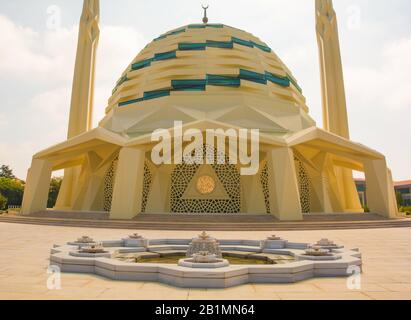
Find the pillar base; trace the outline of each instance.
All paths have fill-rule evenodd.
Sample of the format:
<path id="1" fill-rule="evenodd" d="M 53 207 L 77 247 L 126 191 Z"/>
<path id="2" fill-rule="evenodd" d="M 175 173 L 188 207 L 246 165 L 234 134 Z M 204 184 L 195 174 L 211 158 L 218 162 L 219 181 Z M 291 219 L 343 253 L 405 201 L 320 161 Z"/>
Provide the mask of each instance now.
<path id="1" fill-rule="evenodd" d="M 47 210 L 47 206 L 50 183 L 52 171 L 52 165 L 48 160 L 33 159 L 31 167 L 28 172 L 24 194 L 21 212 L 22 215 L 27 215 L 38 212 Z"/>
<path id="2" fill-rule="evenodd" d="M 127 220 L 132 219 L 141 212 L 143 188 L 145 154 L 144 150 L 133 148 L 123 148 L 120 152 L 113 193 L 112 206 L 110 214 L 110 219 L 120 219 Z"/>
<path id="3" fill-rule="evenodd" d="M 269 172 L 270 207 L 272 214 L 278 219 L 284 221 L 299 221 L 303 220 L 303 216 L 300 201 L 300 197 L 298 184 L 294 160 L 294 155 L 292 149 L 285 147 L 280 148 L 275 148 L 267 152 L 267 156 Z"/>

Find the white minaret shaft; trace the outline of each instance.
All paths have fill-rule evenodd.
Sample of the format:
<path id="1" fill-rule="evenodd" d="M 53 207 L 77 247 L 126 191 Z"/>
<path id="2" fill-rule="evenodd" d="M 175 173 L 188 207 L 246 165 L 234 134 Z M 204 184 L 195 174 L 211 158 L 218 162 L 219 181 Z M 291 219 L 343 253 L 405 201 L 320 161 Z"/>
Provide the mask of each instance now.
<path id="1" fill-rule="evenodd" d="M 68 139 L 72 138 L 91 129 L 92 127 L 92 120 L 94 93 L 95 70 L 96 52 L 100 35 L 99 24 L 100 13 L 99 6 L 99 0 L 84 0 L 82 16 L 80 22 L 77 51 L 73 82 L 70 115 L 68 130 Z"/>
<path id="2" fill-rule="evenodd" d="M 349 139 L 349 131 L 345 91 L 343 72 L 340 49 L 336 14 L 333 8 L 332 0 L 316 0 L 316 27 L 319 50 L 321 74 L 322 97 L 323 111 L 323 121 L 324 129 L 348 139 Z"/>

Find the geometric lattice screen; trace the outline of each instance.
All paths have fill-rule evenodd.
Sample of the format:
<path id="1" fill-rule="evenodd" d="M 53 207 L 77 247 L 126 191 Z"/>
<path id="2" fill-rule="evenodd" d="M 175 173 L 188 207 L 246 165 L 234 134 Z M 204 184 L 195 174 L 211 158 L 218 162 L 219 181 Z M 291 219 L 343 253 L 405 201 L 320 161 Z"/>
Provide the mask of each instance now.
<path id="1" fill-rule="evenodd" d="M 105 176 L 104 181 L 104 191 L 103 189 L 104 196 L 104 200 L 103 207 L 104 211 L 109 212 L 111 211 L 111 208 L 113 193 L 114 184 L 118 161 L 118 155 L 112 162 Z"/>
<path id="2" fill-rule="evenodd" d="M 269 180 L 269 172 L 267 163 L 266 163 L 261 173 L 260 180 L 262 187 L 264 197 L 266 208 L 267 215 L 271 213 L 270 202 Z"/>
<path id="3" fill-rule="evenodd" d="M 209 199 L 185 199 L 183 196 L 190 183 L 200 168 L 200 165 L 185 163 L 183 160 L 183 164 L 177 165 L 171 175 L 170 209 L 174 213 L 194 213 L 225 214 L 241 213 L 241 181 L 239 171 L 235 165 L 227 164 L 222 165 L 216 164 L 211 165 L 223 187 L 230 199 L 213 199 L 211 195 Z M 303 213 L 311 213 L 311 185 L 309 176 L 302 160 L 295 156 L 295 164 L 299 187 L 301 208 Z M 109 212 L 111 207 L 115 177 L 118 161 L 118 156 L 113 161 L 104 178 L 104 211 Z M 270 177 L 267 163 L 261 171 L 260 179 L 266 207 L 266 212 L 270 215 L 270 198 L 269 181 Z M 141 212 L 145 212 L 149 194 L 152 183 L 152 174 L 146 162 L 144 169 L 144 180 Z M 225 158 L 225 163 L 229 163 L 228 157 L 224 154 L 218 154 L 216 148 L 213 153 L 215 158 L 213 163 L 217 163 L 217 157 Z M 204 145 L 203 150 L 203 157 L 204 159 L 208 151 L 212 150 L 210 146 Z"/>
<path id="4" fill-rule="evenodd" d="M 111 211 L 113 192 L 118 162 L 118 155 L 112 162 L 105 176 L 104 181 L 104 202 L 103 207 L 104 211 L 109 212 Z M 148 199 L 150 189 L 152 182 L 152 175 L 150 171 L 149 167 L 147 163 L 145 163 L 144 169 L 143 191 L 141 212 L 146 212 L 145 211 Z M 136 212 L 136 214 L 140 213 L 140 212 Z"/>
<path id="5" fill-rule="evenodd" d="M 300 194 L 300 201 L 303 214 L 304 213 L 310 213 L 311 211 L 311 200 L 310 181 L 309 176 L 305 167 L 302 161 L 297 157 L 295 157 L 295 164 L 296 168 Z"/>
<path id="6" fill-rule="evenodd" d="M 299 158 L 295 157 L 295 165 L 300 195 L 300 202 L 303 213 L 311 213 L 311 199 L 310 180 L 305 167 L 303 163 Z M 260 175 L 260 180 L 263 191 L 265 202 L 266 207 L 266 211 L 269 215 L 271 213 L 270 204 L 270 200 L 269 179 L 271 178 L 269 174 L 268 166 L 266 163 Z"/>
<path id="7" fill-rule="evenodd" d="M 144 213 L 146 210 L 147 203 L 151 185 L 152 183 L 152 175 L 150 171 L 149 167 L 146 162 L 144 168 L 143 192 L 142 203 L 141 213 Z"/>
<path id="8" fill-rule="evenodd" d="M 210 154 L 214 154 L 214 164 L 211 166 L 230 199 L 213 199 L 211 194 L 209 199 L 186 199 L 182 197 L 199 169 L 201 165 L 190 164 L 183 161 L 183 164 L 177 165 L 172 173 L 171 178 L 170 209 L 174 213 L 198 213 L 221 214 L 227 214 L 240 213 L 241 209 L 241 182 L 240 175 L 235 165 L 229 164 L 229 158 L 224 154 L 218 154 L 216 149 L 213 150 L 210 146 L 204 144 L 203 151 L 203 159 L 205 159 L 208 150 Z M 217 165 L 217 158 L 224 158 L 226 164 Z"/>

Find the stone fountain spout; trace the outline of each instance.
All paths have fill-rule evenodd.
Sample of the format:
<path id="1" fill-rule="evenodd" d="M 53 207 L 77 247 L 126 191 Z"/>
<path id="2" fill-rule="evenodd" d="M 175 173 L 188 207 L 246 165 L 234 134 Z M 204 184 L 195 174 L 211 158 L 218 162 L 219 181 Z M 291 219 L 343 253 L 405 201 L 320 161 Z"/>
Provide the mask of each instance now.
<path id="1" fill-rule="evenodd" d="M 217 259 L 218 258 L 222 258 L 222 254 L 217 240 L 209 235 L 208 235 L 206 231 L 203 231 L 198 237 L 193 239 L 188 248 L 186 256 L 189 258 L 193 257 L 194 255 L 199 254 L 202 252 L 206 252 L 210 254 L 211 255 L 215 255 Z"/>

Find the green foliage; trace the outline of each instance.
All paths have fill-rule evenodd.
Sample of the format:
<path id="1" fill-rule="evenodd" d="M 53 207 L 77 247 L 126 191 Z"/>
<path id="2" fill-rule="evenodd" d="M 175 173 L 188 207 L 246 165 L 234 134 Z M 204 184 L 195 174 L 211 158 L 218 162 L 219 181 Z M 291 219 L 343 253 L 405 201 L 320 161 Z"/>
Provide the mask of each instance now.
<path id="1" fill-rule="evenodd" d="M 16 206 L 20 206 L 22 203 L 23 196 L 24 190 L 24 182 L 14 178 L 10 178 L 0 177 L 0 193 L 7 199 L 8 203 L 8 205 Z"/>
<path id="2" fill-rule="evenodd" d="M 406 215 L 411 215 L 411 206 L 407 206 L 409 207 L 401 207 L 400 206 L 399 211 L 408 214 Z"/>
<path id="3" fill-rule="evenodd" d="M 24 182 L 19 180 L 15 177 L 11 168 L 7 165 L 0 165 L 0 192 L 1 196 L 0 205 L 1 209 L 7 209 L 8 205 L 16 206 L 20 206 L 22 202 L 23 195 L 24 189 Z"/>
<path id="4" fill-rule="evenodd" d="M 48 202 L 47 206 L 49 207 L 47 208 L 52 208 L 55 206 L 60 188 L 61 187 L 62 179 L 61 177 L 53 177 L 51 180 L 49 191 Z"/>
<path id="5" fill-rule="evenodd" d="M 7 165 L 1 165 L 0 168 L 0 178 L 16 179 L 16 178 L 13 173 L 12 169 Z"/>
<path id="6" fill-rule="evenodd" d="M 403 202 L 403 197 L 402 193 L 398 192 L 396 192 L 396 199 L 398 208 L 400 208 L 402 206 Z"/>
<path id="7" fill-rule="evenodd" d="M 0 211 L 2 210 L 6 210 L 8 205 L 7 200 L 0 192 Z"/>
<path id="8" fill-rule="evenodd" d="M 21 206 L 23 198 L 25 184 L 24 181 L 19 180 L 15 178 L 0 177 L 0 192 L 6 201 L 8 206 Z M 53 177 L 51 180 L 48 199 L 48 208 L 53 208 L 55 205 L 62 181 L 62 178 Z M 0 172 L 7 176 L 12 175 L 11 169 L 9 172 L 6 165 L 0 168 Z"/>

